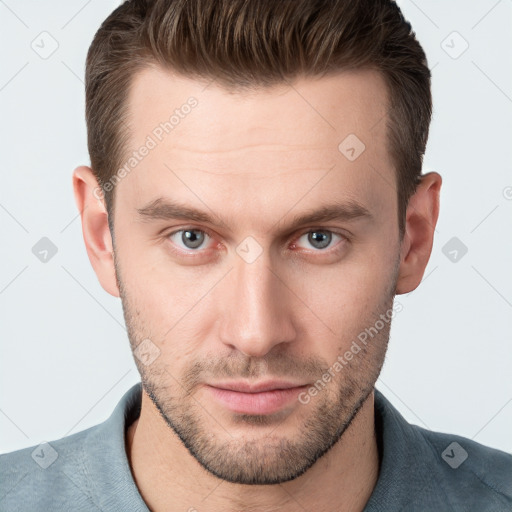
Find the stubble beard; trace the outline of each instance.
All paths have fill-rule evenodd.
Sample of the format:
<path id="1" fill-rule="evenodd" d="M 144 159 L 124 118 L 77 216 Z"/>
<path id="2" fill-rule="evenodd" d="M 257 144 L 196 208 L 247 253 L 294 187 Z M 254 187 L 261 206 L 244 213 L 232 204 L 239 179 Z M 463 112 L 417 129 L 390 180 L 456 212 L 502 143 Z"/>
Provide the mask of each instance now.
<path id="1" fill-rule="evenodd" d="M 236 360 L 235 364 L 224 359 L 215 364 L 201 360 L 190 364 L 179 379 L 171 373 L 161 357 L 147 367 L 134 357 L 144 390 L 159 412 L 164 421 L 203 468 L 220 479 L 234 483 L 249 485 L 275 485 L 296 479 L 310 468 L 338 442 L 372 392 L 383 365 L 388 343 L 391 319 L 369 343 L 365 344 L 349 363 L 341 369 L 331 382 L 305 405 L 297 405 L 300 420 L 294 420 L 296 425 L 293 437 L 280 435 L 280 423 L 267 427 L 273 420 L 265 415 L 237 415 L 233 422 L 236 427 L 217 423 L 194 395 L 205 369 L 218 368 L 216 375 L 230 375 L 244 377 L 260 366 L 261 361 Z M 152 329 L 141 318 L 141 314 L 127 293 L 116 266 L 116 278 L 119 286 L 128 335 L 133 351 Z M 387 294 L 362 328 L 361 332 L 377 322 L 381 314 L 392 309 L 398 266 L 397 264 Z M 241 427 L 251 431 L 246 438 L 228 430 Z M 266 435 L 254 435 L 254 425 L 265 425 Z M 327 368 L 317 361 L 317 378 L 321 379 Z M 285 418 L 287 428 L 289 433 L 290 418 Z M 312 373 L 310 363 L 307 374 Z"/>

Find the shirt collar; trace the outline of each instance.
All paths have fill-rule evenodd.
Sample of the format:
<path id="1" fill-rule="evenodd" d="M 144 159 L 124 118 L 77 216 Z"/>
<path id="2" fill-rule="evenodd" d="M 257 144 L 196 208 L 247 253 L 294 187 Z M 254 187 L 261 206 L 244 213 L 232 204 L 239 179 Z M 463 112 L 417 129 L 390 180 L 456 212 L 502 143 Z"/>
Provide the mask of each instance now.
<path id="1" fill-rule="evenodd" d="M 425 464 L 435 458 L 432 449 L 422 436 L 418 429 L 409 424 L 379 390 L 375 389 L 375 422 L 380 464 L 378 481 L 365 508 L 365 512 L 380 512 L 403 509 L 412 498 L 429 486 L 433 478 L 433 473 L 425 470 Z M 142 394 L 142 385 L 141 381 L 130 388 L 121 399 L 108 419 L 90 431 L 84 442 L 84 459 L 85 469 L 88 475 L 95 475 L 90 480 L 90 491 L 101 509 L 107 511 L 120 511 L 149 512 L 133 479 L 126 451 L 125 437 L 126 429 L 140 414 Z"/>
<path id="2" fill-rule="evenodd" d="M 433 449 L 423 436 L 419 428 L 408 423 L 398 411 L 380 391 L 375 388 L 375 426 L 379 450 L 380 467 L 378 481 L 365 508 L 365 512 L 386 512 L 390 510 L 397 511 L 404 510 L 413 500 L 417 500 L 420 494 L 429 489 L 432 482 L 435 478 L 435 473 L 430 468 L 437 463 Z"/>
<path id="3" fill-rule="evenodd" d="M 123 396 L 108 419 L 96 428 L 91 430 L 84 443 L 84 463 L 88 474 L 94 477 L 90 479 L 91 491 L 100 510 L 124 512 L 128 510 L 135 512 L 150 512 L 141 496 L 133 478 L 126 451 L 125 436 L 126 428 L 139 417 L 140 413 L 142 397 L 142 385 L 140 381 L 130 388 Z"/>

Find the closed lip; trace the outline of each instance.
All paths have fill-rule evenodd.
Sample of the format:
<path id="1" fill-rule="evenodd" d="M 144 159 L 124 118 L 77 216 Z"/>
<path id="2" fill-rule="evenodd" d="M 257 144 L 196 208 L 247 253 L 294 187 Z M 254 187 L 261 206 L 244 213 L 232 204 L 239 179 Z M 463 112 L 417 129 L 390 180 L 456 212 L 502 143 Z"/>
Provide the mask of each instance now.
<path id="1" fill-rule="evenodd" d="M 256 393 L 268 391 L 282 390 L 307 386 L 308 384 L 297 383 L 274 380 L 253 383 L 246 381 L 228 382 L 224 382 L 212 384 L 208 384 L 209 386 L 221 389 L 247 393 Z"/>

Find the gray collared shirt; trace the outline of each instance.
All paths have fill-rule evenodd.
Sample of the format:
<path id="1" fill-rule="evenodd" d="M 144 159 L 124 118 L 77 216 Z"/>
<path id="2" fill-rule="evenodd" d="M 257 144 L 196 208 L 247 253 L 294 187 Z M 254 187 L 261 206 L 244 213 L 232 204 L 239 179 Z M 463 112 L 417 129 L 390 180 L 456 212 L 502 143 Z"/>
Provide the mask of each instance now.
<path id="1" fill-rule="evenodd" d="M 482 445 L 460 436 L 434 432 L 409 424 L 382 394 L 375 390 L 375 417 L 380 457 L 380 469 L 377 484 L 365 508 L 365 512 L 430 511 L 434 512 L 461 511 L 493 512 L 512 511 L 512 455 Z M 101 424 L 64 438 L 6 454 L 0 456 L 0 508 L 1 512 L 30 511 L 58 512 L 62 511 L 145 512 L 149 510 L 139 493 L 131 473 L 125 447 L 125 430 L 140 414 L 142 388 L 140 382 L 126 392 L 109 418 Z"/>

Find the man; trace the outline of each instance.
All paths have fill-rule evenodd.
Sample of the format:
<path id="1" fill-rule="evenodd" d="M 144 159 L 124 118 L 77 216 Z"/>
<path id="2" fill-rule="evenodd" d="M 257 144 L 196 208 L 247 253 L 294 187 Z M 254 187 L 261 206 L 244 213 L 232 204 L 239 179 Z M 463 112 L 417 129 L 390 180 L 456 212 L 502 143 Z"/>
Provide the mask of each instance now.
<path id="1" fill-rule="evenodd" d="M 373 511 L 510 510 L 512 506 L 512 456 L 457 436 L 431 432 L 407 423 L 374 386 L 384 361 L 397 294 L 409 293 L 419 285 L 430 255 L 438 215 L 441 178 L 437 173 L 420 174 L 431 115 L 430 74 L 423 51 L 395 4 L 385 0 L 351 1 L 136 0 L 122 3 L 101 26 L 89 50 L 86 74 L 87 118 L 91 167 L 77 167 L 72 178 L 88 255 L 103 289 L 122 300 L 130 342 L 142 382 L 127 392 L 107 422 L 72 436 L 2 456 L 2 510 L 237 511 Z"/>

